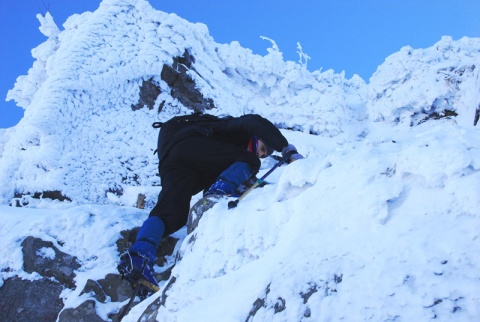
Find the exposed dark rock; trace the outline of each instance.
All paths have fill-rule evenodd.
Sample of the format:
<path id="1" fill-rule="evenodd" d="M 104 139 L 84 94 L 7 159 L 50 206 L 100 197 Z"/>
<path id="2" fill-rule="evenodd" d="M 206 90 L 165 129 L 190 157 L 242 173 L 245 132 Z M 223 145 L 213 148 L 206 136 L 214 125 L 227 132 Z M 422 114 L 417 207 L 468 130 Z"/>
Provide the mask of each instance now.
<path id="1" fill-rule="evenodd" d="M 98 281 L 98 283 L 101 287 L 103 291 L 106 295 L 110 297 L 113 302 L 121 302 L 126 300 L 130 298 L 132 291 L 130 284 L 126 281 L 121 279 L 121 276 L 118 274 L 108 274 L 105 278 Z"/>
<path id="2" fill-rule="evenodd" d="M 340 275 L 335 274 L 334 277 L 334 281 L 337 285 L 338 284 L 342 283 L 343 279 L 343 274 L 338 274 Z"/>
<path id="3" fill-rule="evenodd" d="M 60 191 L 54 190 L 56 191 L 44 191 L 41 193 L 35 193 L 33 196 L 33 198 L 40 199 L 40 198 L 45 199 L 49 199 L 63 201 L 72 201 L 70 198 L 62 194 L 62 192 Z"/>
<path id="4" fill-rule="evenodd" d="M 28 273 L 38 272 L 42 276 L 48 278 L 52 277 L 61 284 L 69 288 L 75 288 L 75 283 L 74 281 L 75 275 L 74 271 L 81 266 L 75 257 L 60 251 L 50 242 L 29 236 L 22 243 L 22 248 L 24 260 L 24 270 Z M 45 252 L 49 252 L 49 254 L 45 254 Z"/>
<path id="5" fill-rule="evenodd" d="M 89 279 L 86 284 L 80 295 L 85 294 L 90 294 L 98 301 L 102 303 L 105 303 L 106 299 L 106 295 L 101 286 L 98 282 L 93 280 Z"/>
<path id="6" fill-rule="evenodd" d="M 112 187 L 108 187 L 110 188 L 106 191 L 109 193 L 111 193 L 115 195 L 116 196 L 122 196 L 124 192 L 123 187 L 120 185 L 116 184 Z M 123 163 L 122 164 L 123 166 Z"/>
<path id="7" fill-rule="evenodd" d="M 419 121 L 418 125 L 419 124 L 423 123 L 429 120 L 438 120 L 444 118 L 450 119 L 455 117 L 459 114 L 452 110 L 447 110 L 447 109 L 440 112 L 433 112 L 429 114 L 426 117 Z"/>
<path id="8" fill-rule="evenodd" d="M 274 306 L 274 311 L 275 313 L 279 313 L 285 310 L 286 308 L 286 300 L 280 297 L 277 300 L 277 301 Z"/>
<path id="9" fill-rule="evenodd" d="M 41 280 L 31 281 L 14 278 L 5 281 L 4 285 L 0 289 L 0 314 L 2 321 L 31 321 L 33 315 L 36 321 L 54 321 L 58 319 L 63 322 L 69 321 L 104 321 L 95 313 L 96 301 L 104 303 L 109 300 L 113 302 L 122 302 L 130 298 L 132 291 L 130 284 L 121 278 L 119 274 L 109 274 L 103 279 L 96 281 L 89 279 L 80 294 L 90 294 L 90 298 L 76 308 L 70 308 L 62 311 L 63 305 L 60 294 L 65 287 L 74 288 L 75 270 L 81 267 L 75 257 L 62 252 L 51 242 L 30 236 L 22 242 L 24 261 L 24 270 L 28 273 L 37 273 L 46 278 Z M 167 237 L 162 240 L 158 255 L 158 265 L 162 266 L 166 263 L 165 256 L 171 256 L 178 240 L 171 237 Z M 122 239 L 117 242 L 119 249 L 125 249 L 134 242 L 138 228 L 122 232 Z M 160 280 L 167 280 L 170 276 L 172 267 L 155 276 Z M 118 316 L 118 311 L 109 318 L 113 319 Z M 170 284 L 174 282 L 176 278 L 172 278 Z"/>
<path id="10" fill-rule="evenodd" d="M 314 284 L 310 286 L 307 292 L 303 293 L 302 291 L 300 294 L 300 295 L 303 299 L 303 303 L 306 304 L 311 296 L 318 291 L 318 288 L 316 284 Z"/>
<path id="11" fill-rule="evenodd" d="M 213 100 L 204 98 L 202 93 L 198 90 L 194 80 L 187 72 L 196 72 L 193 67 L 195 59 L 186 49 L 182 57 L 174 57 L 172 65 L 164 64 L 160 75 L 162 80 L 166 82 L 170 88 L 170 95 L 179 101 L 186 107 L 196 112 L 199 112 L 215 108 Z M 138 110 L 146 106 L 150 109 L 153 109 L 156 101 L 161 92 L 160 86 L 155 82 L 153 78 L 147 80 L 143 80 L 140 90 L 138 103 L 131 106 L 132 110 Z M 157 111 L 160 113 L 166 102 L 161 102 Z"/>
<path id="12" fill-rule="evenodd" d="M 117 240 L 116 245 L 117 243 L 117 248 L 120 254 L 122 254 L 126 251 L 134 244 L 137 233 L 138 233 L 139 227 L 137 227 L 132 229 L 126 230 L 120 232 L 121 236 L 121 238 Z"/>
<path id="13" fill-rule="evenodd" d="M 130 307 L 129 308 L 129 303 L 126 304 L 119 309 L 118 312 L 109 314 L 109 318 L 114 322 L 119 322 L 120 319 L 123 319 L 124 316 L 128 315 L 128 314 L 133 307 L 140 303 L 138 297 L 136 297 L 130 305 Z M 127 306 L 128 307 L 128 311 L 127 308 Z"/>
<path id="14" fill-rule="evenodd" d="M 30 236 L 22 242 L 22 249 L 24 257 L 24 270 L 28 273 L 37 273 L 46 278 L 31 282 L 17 278 L 12 278 L 6 281 L 0 289 L 0 313 L 2 320 L 9 321 L 30 321 L 33 315 L 36 321 L 55 321 L 60 312 L 59 321 L 102 321 L 95 311 L 96 301 L 104 303 L 109 300 L 113 302 L 122 302 L 130 298 L 132 291 L 130 284 L 121 278 L 119 274 L 109 274 L 103 279 L 96 281 L 89 279 L 80 294 L 88 294 L 92 297 L 76 308 L 70 308 L 62 311 L 63 305 L 60 295 L 64 287 L 75 288 L 74 279 L 75 275 L 74 271 L 78 269 L 80 265 L 75 257 L 62 252 L 51 242 Z M 165 256 L 171 256 L 178 240 L 172 237 L 165 237 L 161 242 L 158 253 L 158 265 L 165 265 L 166 261 Z M 134 242 L 138 228 L 122 232 L 122 239 L 117 242 L 119 249 L 126 249 Z M 170 278 L 172 266 L 160 274 L 156 274 L 157 280 L 166 280 Z M 174 276 L 165 290 L 168 290 L 175 281 Z M 109 318 L 113 319 L 118 316 L 118 311 Z M 165 291 L 161 299 L 166 300 Z"/>
<path id="15" fill-rule="evenodd" d="M 168 268 L 167 269 L 160 273 L 154 273 L 154 275 L 157 281 L 164 281 L 168 280 L 171 276 L 171 273 L 174 267 L 175 266 L 172 266 Z"/>
<path id="16" fill-rule="evenodd" d="M 160 87 L 154 82 L 153 77 L 147 80 L 143 80 L 142 84 L 140 88 L 140 95 L 138 103 L 135 105 L 130 106 L 134 111 L 142 108 L 146 105 L 150 110 L 154 108 L 155 101 L 161 92 Z"/>
<path id="17" fill-rule="evenodd" d="M 266 307 L 266 299 L 268 295 L 270 292 L 270 283 L 265 290 L 264 296 L 263 297 L 257 298 L 253 304 L 248 316 L 247 317 L 246 322 L 248 322 L 252 320 L 260 309 Z"/>
<path id="18" fill-rule="evenodd" d="M 10 203 L 10 206 L 18 207 L 22 207 L 26 206 L 30 203 L 28 198 L 41 199 L 47 199 L 63 201 L 72 201 L 72 199 L 62 194 L 62 192 L 57 190 L 50 191 L 36 192 L 32 194 L 30 192 L 26 193 L 15 192 L 13 198 Z"/>
<path id="19" fill-rule="evenodd" d="M 188 74 L 188 72 L 193 70 L 192 65 L 194 62 L 194 58 L 186 49 L 182 57 L 174 57 L 172 66 L 164 64 L 161 74 L 161 79 L 169 85 L 171 89 L 170 93 L 172 97 L 178 99 L 184 106 L 193 110 L 196 112 L 200 112 L 213 109 L 215 106 L 213 100 L 204 98 L 202 93 L 198 90 L 194 81 Z"/>
<path id="20" fill-rule="evenodd" d="M 308 304 L 309 298 L 320 290 L 324 291 L 320 294 L 316 294 L 322 297 L 329 296 L 337 292 L 335 286 L 343 281 L 343 274 L 335 274 L 329 281 L 325 282 L 320 285 L 313 281 L 308 283 L 306 287 L 307 291 L 303 291 L 299 293 L 300 296 L 303 300 L 304 307 L 303 316 L 309 318 L 312 314 L 312 310 Z M 271 297 L 270 290 L 271 285 L 269 284 L 266 288 L 264 294 L 255 300 L 245 321 L 248 322 L 255 320 L 255 317 L 260 310 L 273 310 L 273 314 L 281 313 L 287 309 L 287 301 L 285 297 L 280 296 L 275 299 Z"/>
<path id="21" fill-rule="evenodd" d="M 191 235 L 191 234 L 198 226 L 203 214 L 214 206 L 221 200 L 222 200 L 223 196 L 214 194 L 203 198 L 199 200 L 191 207 L 187 221 L 187 234 Z M 193 242 L 196 240 L 189 239 Z"/>
<path id="22" fill-rule="evenodd" d="M 160 298 L 160 305 L 164 305 L 166 301 L 167 297 L 166 292 L 170 290 L 173 285 L 176 281 L 176 277 L 174 275 L 173 278 L 172 276 L 164 289 Z"/>
<path id="23" fill-rule="evenodd" d="M 138 321 L 147 322 L 156 322 L 156 316 L 160 307 L 160 298 L 150 304 L 145 310 L 142 314 Z"/>
<path id="24" fill-rule="evenodd" d="M 311 309 L 308 307 L 307 307 L 304 312 L 304 317 L 308 317 L 307 318 L 311 316 Z"/>
<path id="25" fill-rule="evenodd" d="M 175 249 L 178 239 L 170 236 L 168 236 L 163 238 L 160 242 L 157 252 L 157 263 L 160 267 L 164 266 L 166 262 L 165 257 L 170 256 L 172 255 Z"/>
<path id="26" fill-rule="evenodd" d="M 159 113 L 163 110 L 163 106 L 164 107 L 166 102 L 164 101 L 163 101 L 159 104 L 158 113 Z"/>
<path id="27" fill-rule="evenodd" d="M 479 120 L 480 116 L 480 103 L 479 105 L 476 109 L 475 115 L 474 118 L 474 126 L 476 126 Z"/>
<path id="28" fill-rule="evenodd" d="M 80 305 L 76 308 L 72 308 L 66 309 L 61 312 L 57 322 L 104 322 L 104 320 L 98 316 L 95 309 L 96 305 L 95 301 L 91 300 L 87 300 Z M 55 320 L 50 320 L 53 321 Z"/>
<path id="29" fill-rule="evenodd" d="M 145 310 L 140 317 L 138 321 L 147 322 L 156 322 L 156 316 L 158 311 L 160 307 L 165 305 L 167 297 L 166 292 L 168 292 L 176 281 L 176 277 L 171 277 L 171 278 L 164 289 L 161 296 L 149 305 Z"/>
<path id="30" fill-rule="evenodd" d="M 146 200 L 145 202 L 146 198 L 146 195 L 144 194 L 138 194 L 137 200 L 137 204 L 136 207 L 140 209 L 144 209 L 145 208 Z"/>
<path id="31" fill-rule="evenodd" d="M 23 280 L 15 277 L 5 281 L 3 285 L 0 289 L 0 316 L 2 321 L 31 322 L 32 320 L 39 321 L 56 321 L 58 314 L 62 309 L 63 303 L 59 296 L 63 289 L 61 285 L 48 279 L 44 279 L 33 281 Z"/>

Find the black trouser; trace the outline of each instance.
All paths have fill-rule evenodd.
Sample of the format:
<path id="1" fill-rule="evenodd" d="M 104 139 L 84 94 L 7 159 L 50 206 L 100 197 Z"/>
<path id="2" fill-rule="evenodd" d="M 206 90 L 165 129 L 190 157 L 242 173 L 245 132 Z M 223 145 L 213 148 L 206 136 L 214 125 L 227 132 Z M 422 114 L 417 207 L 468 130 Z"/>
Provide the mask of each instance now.
<path id="1" fill-rule="evenodd" d="M 257 174 L 260 164 L 259 158 L 244 149 L 216 139 L 200 136 L 186 138 L 174 145 L 159 166 L 162 189 L 159 194 L 157 204 L 151 211 L 150 216 L 159 216 L 166 226 L 165 237 L 183 227 L 187 221 L 192 196 L 210 187 L 216 180 L 219 175 L 232 164 L 237 161 L 247 162 L 250 166 L 253 174 Z"/>

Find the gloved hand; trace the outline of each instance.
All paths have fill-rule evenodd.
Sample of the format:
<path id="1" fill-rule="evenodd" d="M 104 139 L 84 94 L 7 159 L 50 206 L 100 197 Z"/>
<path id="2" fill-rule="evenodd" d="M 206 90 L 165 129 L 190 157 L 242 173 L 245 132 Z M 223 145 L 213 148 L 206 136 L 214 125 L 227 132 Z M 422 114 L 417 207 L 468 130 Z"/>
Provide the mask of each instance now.
<path id="1" fill-rule="evenodd" d="M 285 162 L 289 164 L 290 163 L 300 159 L 301 159 L 305 158 L 300 154 L 297 151 L 295 146 L 291 144 L 288 144 L 287 146 L 282 149 L 282 157 Z"/>

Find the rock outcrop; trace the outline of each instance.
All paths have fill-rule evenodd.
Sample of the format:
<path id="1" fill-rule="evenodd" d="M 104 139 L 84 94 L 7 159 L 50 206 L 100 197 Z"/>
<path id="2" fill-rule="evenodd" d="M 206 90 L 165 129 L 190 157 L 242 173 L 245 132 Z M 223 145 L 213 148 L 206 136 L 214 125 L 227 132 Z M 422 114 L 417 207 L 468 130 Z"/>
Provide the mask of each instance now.
<path id="1" fill-rule="evenodd" d="M 60 296 L 64 289 L 74 290 L 78 287 L 75 280 L 75 271 L 83 267 L 75 257 L 63 252 L 52 242 L 29 236 L 22 243 L 24 270 L 32 275 L 32 280 L 23 279 L 19 277 L 14 277 L 6 280 L 0 290 L 0 311 L 2 315 L 2 320 L 9 321 L 31 321 L 34 315 L 36 321 L 58 321 L 62 322 L 83 321 L 104 321 L 96 312 L 96 302 L 104 303 L 108 300 L 112 302 L 123 302 L 130 298 L 132 290 L 128 282 L 121 279 L 120 275 L 113 272 L 99 280 L 88 280 L 79 295 L 87 294 L 86 300 L 74 308 L 64 308 L 64 304 Z M 161 241 L 156 264 L 161 267 L 165 265 L 166 261 L 165 257 L 172 255 L 178 240 L 171 237 L 166 237 Z M 124 252 L 134 241 L 138 228 L 121 232 L 122 238 L 117 241 L 117 247 L 120 253 Z M 163 272 L 155 275 L 158 281 L 166 280 L 170 277 L 171 267 Z M 115 320 L 118 315 L 118 312 L 109 316 L 109 319 Z"/>

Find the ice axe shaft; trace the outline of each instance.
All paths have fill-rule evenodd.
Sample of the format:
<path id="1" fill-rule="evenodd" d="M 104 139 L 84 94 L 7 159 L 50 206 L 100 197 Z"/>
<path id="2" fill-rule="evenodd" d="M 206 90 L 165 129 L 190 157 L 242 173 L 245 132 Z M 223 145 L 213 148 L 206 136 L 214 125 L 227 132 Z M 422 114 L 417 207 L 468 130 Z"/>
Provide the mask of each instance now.
<path id="1" fill-rule="evenodd" d="M 281 166 L 284 162 L 283 158 L 277 162 L 266 174 L 259 179 L 257 179 L 255 183 L 239 197 L 235 200 L 233 202 L 233 200 L 228 203 L 228 209 L 231 209 L 236 207 L 240 201 L 244 198 L 254 189 L 259 185 L 263 183 L 266 178 L 277 168 Z"/>

